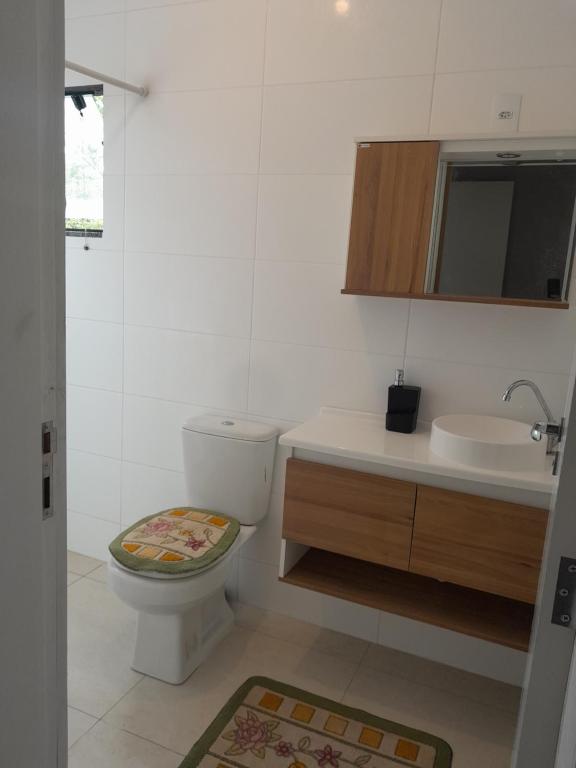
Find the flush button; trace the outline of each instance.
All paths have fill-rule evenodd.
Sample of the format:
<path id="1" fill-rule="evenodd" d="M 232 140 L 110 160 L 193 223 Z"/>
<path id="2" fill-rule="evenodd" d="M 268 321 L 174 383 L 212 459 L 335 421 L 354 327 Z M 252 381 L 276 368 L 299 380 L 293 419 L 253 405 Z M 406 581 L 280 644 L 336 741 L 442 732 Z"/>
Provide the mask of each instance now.
<path id="1" fill-rule="evenodd" d="M 222 422 L 222 425 L 227 426 L 234 426 L 235 424 L 235 422 L 230 420 L 226 420 Z"/>

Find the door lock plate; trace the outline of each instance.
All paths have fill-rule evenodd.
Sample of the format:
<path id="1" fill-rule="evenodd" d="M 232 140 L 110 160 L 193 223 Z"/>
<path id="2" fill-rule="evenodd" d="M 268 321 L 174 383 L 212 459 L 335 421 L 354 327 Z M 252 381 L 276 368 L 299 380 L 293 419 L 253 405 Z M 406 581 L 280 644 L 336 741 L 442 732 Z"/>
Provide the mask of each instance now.
<path id="1" fill-rule="evenodd" d="M 556 588 L 552 617 L 552 623 L 568 628 L 576 629 L 576 559 L 561 557 Z"/>
<path id="2" fill-rule="evenodd" d="M 41 437 L 42 467 L 42 519 L 47 520 L 54 516 L 53 491 L 53 456 L 57 449 L 56 440 L 57 433 L 53 421 L 47 421 L 42 424 Z"/>

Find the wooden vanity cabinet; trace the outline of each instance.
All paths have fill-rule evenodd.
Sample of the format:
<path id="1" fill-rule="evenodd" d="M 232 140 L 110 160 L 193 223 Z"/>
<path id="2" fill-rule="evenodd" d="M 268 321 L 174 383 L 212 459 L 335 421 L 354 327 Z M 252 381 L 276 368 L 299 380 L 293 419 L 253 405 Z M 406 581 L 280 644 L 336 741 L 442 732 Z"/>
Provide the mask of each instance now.
<path id="1" fill-rule="evenodd" d="M 541 509 L 418 485 L 410 563 L 411 572 L 467 587 L 529 603 L 535 602 L 547 521 L 547 512 Z"/>
<path id="2" fill-rule="evenodd" d="M 354 186 L 353 203 L 346 282 L 343 292 L 372 295 L 416 296 L 424 294 L 427 261 L 440 143 L 433 141 L 414 141 L 410 142 L 362 143 L 358 145 Z"/>
<path id="3" fill-rule="evenodd" d="M 289 459 L 287 463 L 283 525 L 283 538 L 316 548 L 403 570 L 408 570 L 416 493 L 416 485 L 375 475 L 297 459 Z"/>
<path id="4" fill-rule="evenodd" d="M 546 510 L 416 484 L 349 469 L 291 458 L 287 463 L 283 528 L 284 547 L 280 579 L 287 583 L 520 650 L 528 648 L 547 520 Z"/>

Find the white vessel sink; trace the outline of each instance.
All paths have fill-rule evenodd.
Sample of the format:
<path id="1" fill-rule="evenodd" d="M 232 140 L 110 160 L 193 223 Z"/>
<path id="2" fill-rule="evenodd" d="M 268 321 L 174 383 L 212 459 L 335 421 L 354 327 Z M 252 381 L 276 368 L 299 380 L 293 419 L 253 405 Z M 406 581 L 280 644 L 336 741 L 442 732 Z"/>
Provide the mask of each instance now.
<path id="1" fill-rule="evenodd" d="M 430 450 L 440 457 L 466 465 L 485 469 L 507 471 L 546 471 L 546 437 L 539 442 L 532 440 L 530 424 L 497 417 L 474 415 L 445 415 L 435 419 L 432 424 Z"/>

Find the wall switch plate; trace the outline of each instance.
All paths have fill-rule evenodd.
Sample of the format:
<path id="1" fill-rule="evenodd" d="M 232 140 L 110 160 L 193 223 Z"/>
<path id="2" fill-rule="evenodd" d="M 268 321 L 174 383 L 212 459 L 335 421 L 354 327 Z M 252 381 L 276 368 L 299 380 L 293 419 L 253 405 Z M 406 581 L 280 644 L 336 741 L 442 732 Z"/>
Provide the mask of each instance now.
<path id="1" fill-rule="evenodd" d="M 515 132 L 518 130 L 521 105 L 522 98 L 522 94 L 505 94 L 495 96 L 492 103 L 491 120 L 491 129 L 500 132 Z"/>

